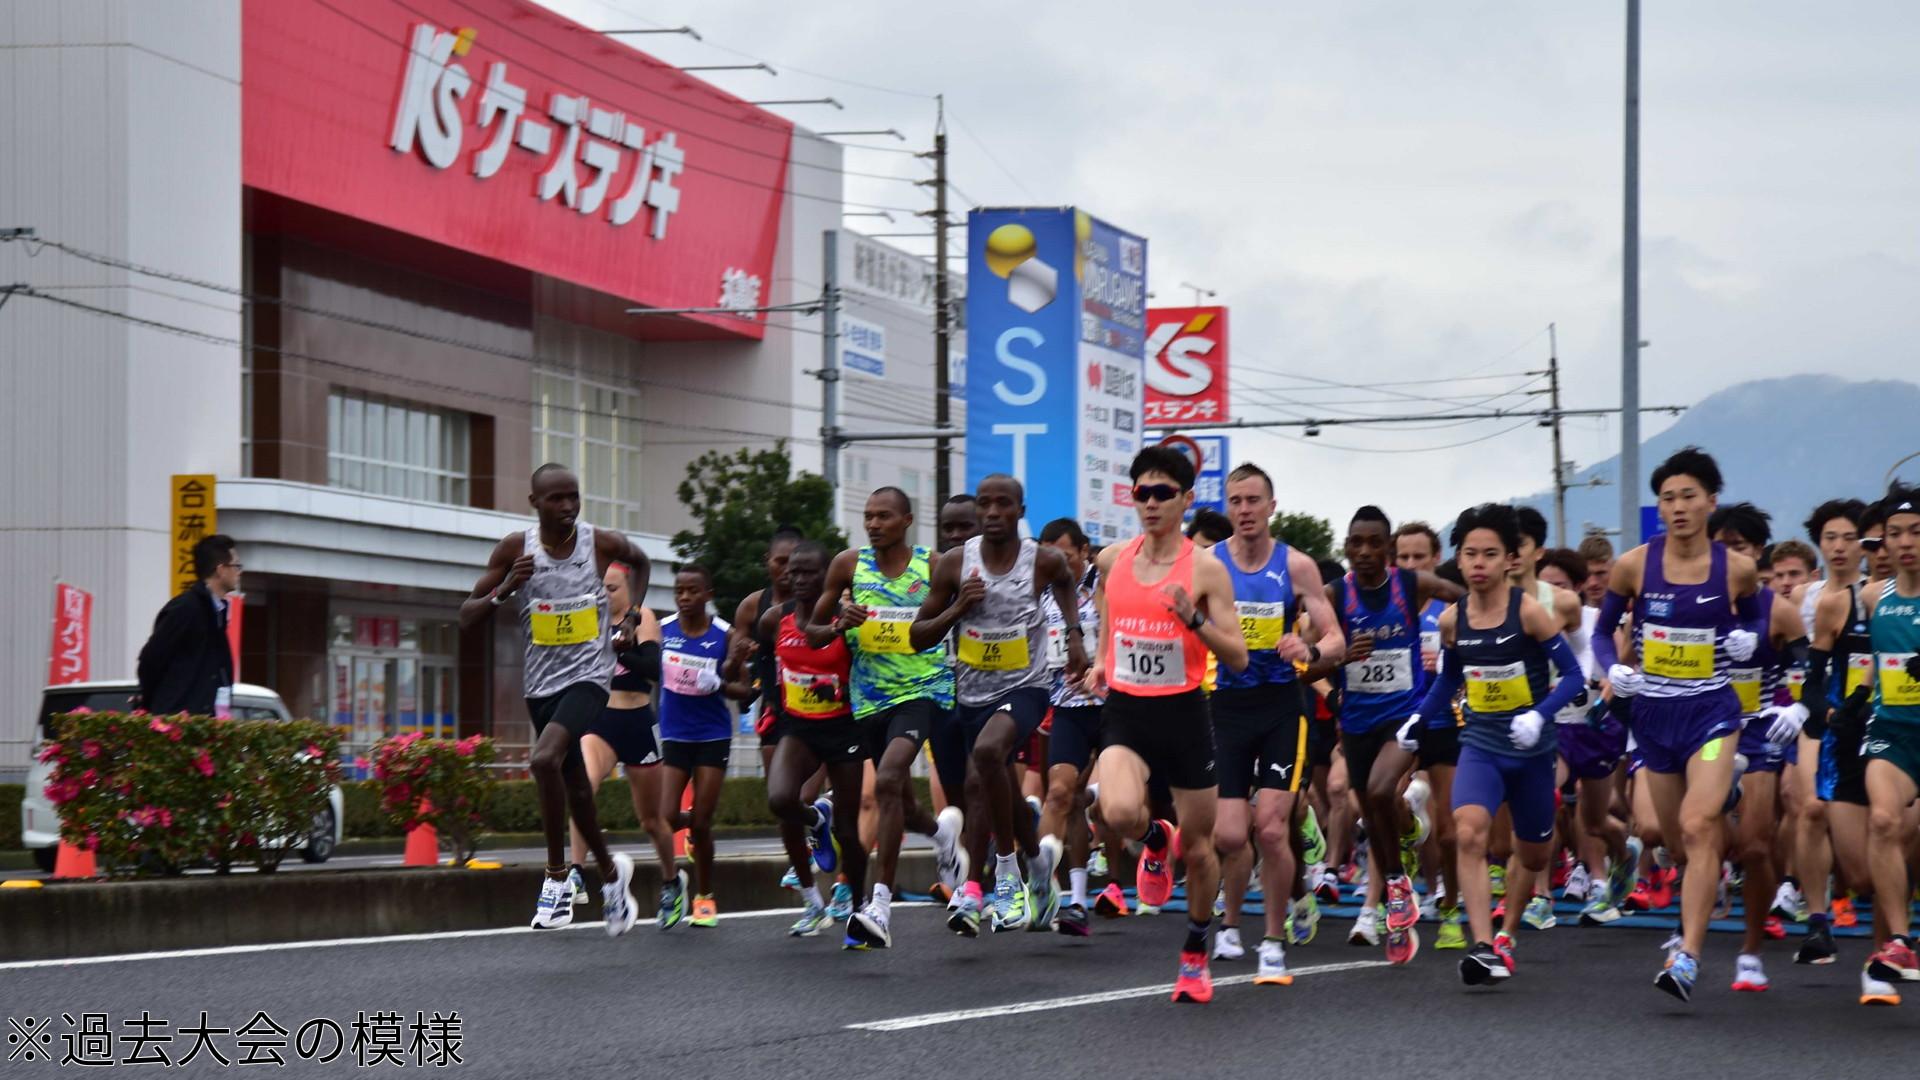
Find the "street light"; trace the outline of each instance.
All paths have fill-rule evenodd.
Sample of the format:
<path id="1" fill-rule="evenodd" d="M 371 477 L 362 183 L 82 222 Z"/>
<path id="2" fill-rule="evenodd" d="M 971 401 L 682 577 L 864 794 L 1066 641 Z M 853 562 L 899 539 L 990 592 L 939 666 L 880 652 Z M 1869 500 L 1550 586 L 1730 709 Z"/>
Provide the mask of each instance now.
<path id="1" fill-rule="evenodd" d="M 892 224 L 896 221 L 889 212 L 883 210 L 858 212 L 844 211 L 842 217 L 878 217 L 883 218 Z"/>
<path id="2" fill-rule="evenodd" d="M 684 66 L 678 70 L 686 72 L 729 71 L 764 71 L 770 75 L 777 76 L 778 72 L 766 63 L 755 63 L 738 65 L 706 65 Z"/>
<path id="3" fill-rule="evenodd" d="M 681 34 L 689 36 L 698 41 L 703 40 L 700 34 L 689 25 L 676 28 L 626 29 L 610 29 L 599 31 L 605 34 L 631 34 L 635 35 L 658 34 Z"/>
<path id="4" fill-rule="evenodd" d="M 827 105 L 839 110 L 844 110 L 845 106 L 834 98 L 826 97 L 811 99 L 782 99 L 754 101 L 748 103 L 755 106 L 808 105 Z"/>
<path id="5" fill-rule="evenodd" d="M 907 141 L 906 136 L 897 130 L 892 128 L 873 130 L 824 131 L 815 133 L 822 137 L 875 136 L 891 136 L 902 142 Z"/>
<path id="6" fill-rule="evenodd" d="M 1194 306 L 1200 306 L 1202 296 L 1209 297 L 1216 297 L 1218 292 L 1182 281 L 1177 287 L 1193 290 L 1194 294 Z M 1318 432 L 1311 432 L 1312 435 Z"/>

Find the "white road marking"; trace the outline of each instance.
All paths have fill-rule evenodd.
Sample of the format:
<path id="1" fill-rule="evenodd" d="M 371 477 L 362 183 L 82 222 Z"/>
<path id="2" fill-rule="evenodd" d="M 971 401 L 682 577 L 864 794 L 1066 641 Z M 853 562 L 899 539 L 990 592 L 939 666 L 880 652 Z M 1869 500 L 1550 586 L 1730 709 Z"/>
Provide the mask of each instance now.
<path id="1" fill-rule="evenodd" d="M 1170 995 L 1171 984 L 1161 983 L 1156 985 L 1082 995 L 858 1023 L 845 1025 L 846 1029 L 885 1032 L 891 1032 L 980 1019 L 1093 1005 L 1137 998 Z M 1291 969 L 1295 978 L 1306 976 L 1389 966 L 1384 959 L 1327 964 Z M 1254 975 L 1238 975 L 1213 980 L 1214 988 L 1252 984 Z"/>
<path id="2" fill-rule="evenodd" d="M 536 930 L 528 926 L 515 927 L 273 943 L 160 951 L 130 954 L 0 962 L 0 971 L 52 968 L 186 958 L 229 956 L 281 951 L 357 946 L 368 946 L 515 935 L 552 935 L 555 930 Z M 780 908 L 722 914 L 718 917 L 724 921 L 795 915 L 801 912 L 802 908 Z M 604 920 L 586 922 L 577 921 L 559 930 L 604 929 Z M 929 902 L 896 901 L 891 906 L 896 909 L 933 906 Z M 635 927 L 657 924 L 657 917 L 636 921 Z"/>

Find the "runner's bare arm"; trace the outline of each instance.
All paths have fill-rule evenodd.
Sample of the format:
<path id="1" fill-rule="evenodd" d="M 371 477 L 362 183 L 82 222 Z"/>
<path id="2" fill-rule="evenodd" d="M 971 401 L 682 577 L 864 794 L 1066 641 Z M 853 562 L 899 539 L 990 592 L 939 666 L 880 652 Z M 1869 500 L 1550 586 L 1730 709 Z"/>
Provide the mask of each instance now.
<path id="1" fill-rule="evenodd" d="M 650 581 L 650 562 L 647 555 L 623 533 L 612 529 L 595 529 L 594 534 L 598 570 L 602 577 L 613 562 L 625 563 L 632 568 L 632 575 L 641 595 L 632 598 L 636 604 L 644 603 L 645 592 Z"/>
<path id="2" fill-rule="evenodd" d="M 1569 633 L 1577 633 L 1583 627 L 1582 603 L 1577 593 L 1554 586 L 1554 614 L 1559 620 L 1562 629 Z"/>
<path id="3" fill-rule="evenodd" d="M 1067 655 L 1067 678 L 1076 680 L 1085 672 L 1088 662 L 1085 647 L 1085 630 L 1080 625 L 1077 586 L 1066 558 L 1057 550 L 1043 545 L 1036 553 L 1036 588 L 1050 588 L 1055 603 L 1064 618 Z"/>
<path id="4" fill-rule="evenodd" d="M 1451 604 L 1465 595 L 1465 590 L 1460 586 L 1429 571 L 1418 571 L 1418 601 L 1416 606 L 1423 610 L 1435 599 Z"/>
<path id="5" fill-rule="evenodd" d="M 1323 582 L 1317 565 L 1312 559 L 1296 551 L 1289 551 L 1290 573 L 1310 624 L 1320 634 L 1317 643 L 1321 665 L 1330 662 L 1337 667 L 1346 656 L 1346 644 L 1339 620 L 1330 603 L 1329 590 Z M 1310 658 L 1303 639 L 1297 634 L 1282 638 L 1279 651 L 1282 657 L 1290 661 L 1301 661 Z"/>
<path id="6" fill-rule="evenodd" d="M 519 588 L 532 575 L 533 563 L 531 555 L 523 554 L 524 541 L 520 533 L 503 538 L 493 551 L 471 594 L 460 606 L 458 622 L 463 632 L 484 623 L 497 606 L 491 598 L 497 588 L 503 598 Z"/>
<path id="7" fill-rule="evenodd" d="M 1088 671 L 1081 681 L 1082 692 L 1088 696 L 1101 697 L 1106 689 L 1104 679 L 1104 659 L 1105 639 L 1109 631 L 1105 585 L 1112 567 L 1117 560 L 1119 549 L 1117 545 L 1106 548 L 1097 556 L 1094 595 L 1097 624 L 1100 630 Z"/>
<path id="8" fill-rule="evenodd" d="M 732 621 L 733 632 L 741 633 L 751 640 L 760 636 L 758 625 L 753 615 L 758 600 L 763 590 L 756 590 L 741 601 L 736 607 L 735 617 Z M 732 647 L 731 638 L 723 676 L 730 681 L 740 677 L 741 671 L 753 653 L 742 653 Z"/>
<path id="9" fill-rule="evenodd" d="M 1799 606 L 1782 596 L 1776 594 L 1771 620 L 1771 630 L 1776 649 L 1781 648 L 1807 635 L 1807 629 L 1799 611 Z"/>
<path id="10" fill-rule="evenodd" d="M 1236 672 L 1244 670 L 1248 662 L 1248 651 L 1235 610 L 1230 575 L 1218 559 L 1207 560 L 1195 559 L 1193 563 L 1195 594 L 1190 607 L 1206 616 L 1197 631 L 1203 643 L 1217 655 L 1221 668 Z"/>
<path id="11" fill-rule="evenodd" d="M 1611 696 L 1611 669 L 1621 664 L 1621 653 L 1615 634 L 1627 612 L 1630 602 L 1638 595 L 1647 548 L 1643 545 L 1623 554 L 1611 569 L 1608 590 L 1603 597 L 1590 644 L 1594 654 L 1595 669 L 1607 693 Z"/>
<path id="12" fill-rule="evenodd" d="M 975 578 L 976 586 L 969 591 L 960 581 L 960 570 L 964 557 L 964 549 L 955 549 L 941 555 L 933 568 L 929 585 L 929 594 L 916 615 L 909 634 L 909 644 L 916 651 L 925 650 L 944 639 L 951 628 L 972 605 L 963 601 L 962 592 L 984 593 L 984 583 Z"/>
<path id="13" fill-rule="evenodd" d="M 826 583 L 806 630 L 809 646 L 816 649 L 825 647 L 840 630 L 834 625 L 842 597 L 849 594 L 857 561 L 857 551 L 849 549 L 837 554 L 830 565 Z"/>

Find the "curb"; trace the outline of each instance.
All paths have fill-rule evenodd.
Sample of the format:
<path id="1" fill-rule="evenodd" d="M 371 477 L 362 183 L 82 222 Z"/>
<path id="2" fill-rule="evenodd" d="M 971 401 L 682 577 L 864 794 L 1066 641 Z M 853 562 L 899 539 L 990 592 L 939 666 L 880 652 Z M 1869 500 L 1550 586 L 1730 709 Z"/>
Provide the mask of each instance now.
<path id="1" fill-rule="evenodd" d="M 41 960 L 173 950 L 526 926 L 540 889 L 541 866 L 515 865 L 487 871 L 445 868 L 349 870 L 123 882 L 50 882 L 44 888 L 0 890 L 0 960 Z M 714 859 L 713 891 L 728 912 L 795 907 L 795 894 L 778 886 L 788 862 L 780 856 L 739 856 Z M 932 851 L 902 851 L 896 876 L 907 892 L 919 892 L 937 876 Z M 651 913 L 660 888 L 658 869 L 650 859 L 636 867 L 633 890 L 643 915 Z M 598 875 L 589 870 L 587 885 L 594 898 L 581 914 L 586 918 L 599 918 Z"/>

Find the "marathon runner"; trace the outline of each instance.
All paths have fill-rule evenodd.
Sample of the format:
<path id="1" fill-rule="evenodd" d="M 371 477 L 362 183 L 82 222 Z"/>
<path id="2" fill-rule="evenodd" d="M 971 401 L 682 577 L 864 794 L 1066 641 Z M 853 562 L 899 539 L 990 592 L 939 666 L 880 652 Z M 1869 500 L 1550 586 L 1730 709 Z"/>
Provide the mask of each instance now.
<path id="1" fill-rule="evenodd" d="M 1650 480 L 1667 532 L 1623 555 L 1614 566 L 1592 645 L 1614 699 L 1633 698 L 1631 727 L 1643 765 L 1637 776 L 1648 788 L 1663 837 L 1680 840 L 1690 869 L 1682 884 L 1682 941 L 1656 979 L 1656 986 L 1683 1001 L 1690 1000 L 1719 884 L 1722 822 L 1733 779 L 1741 706 L 1729 678 L 1730 667 L 1750 661 L 1771 620 L 1761 605 L 1754 562 L 1709 539 L 1706 529 L 1722 485 L 1718 464 L 1698 447 L 1685 447 L 1655 469 Z M 1641 664 L 1639 669 L 1620 663 L 1612 636 L 1631 603 Z"/>
<path id="2" fill-rule="evenodd" d="M 1603 535 L 1588 535 L 1580 543 L 1576 551 L 1586 565 L 1586 576 L 1580 580 L 1577 588 L 1585 605 L 1596 609 L 1600 607 L 1608 586 L 1615 552 L 1612 545 Z"/>
<path id="3" fill-rule="evenodd" d="M 964 784 L 966 773 L 966 753 L 963 735 L 953 721 L 953 709 L 937 709 L 927 745 L 934 771 L 930 781 L 930 793 L 937 813 L 949 805 L 960 806 L 964 801 Z M 980 533 L 978 504 L 971 493 L 959 493 L 950 497 L 939 511 L 937 550 L 941 554 L 959 547 Z M 952 679 L 952 667 L 958 662 L 948 642 L 947 655 L 949 685 Z"/>
<path id="4" fill-rule="evenodd" d="M 982 535 L 941 556 L 933 571 L 930 590 L 911 628 L 914 648 L 936 648 L 953 631 L 957 658 L 955 718 L 968 749 L 966 841 L 969 861 L 978 866 L 986 860 L 989 832 L 999 839 L 991 930 L 1052 929 L 1059 898 L 1054 876 L 1064 849 L 1058 834 L 1036 838 L 1032 812 L 1025 807 L 1011 770 L 1014 751 L 1028 742 L 1046 715 L 1053 678 L 1048 662 L 1046 618 L 1039 597 L 1050 592 L 1057 607 L 1077 613 L 1064 626 L 1067 679 L 1078 681 L 1086 671 L 1075 579 L 1061 551 L 1018 534 L 1026 510 L 1022 485 L 1012 476 L 993 474 L 981 480 L 974 492 L 982 527 Z M 982 899 L 971 880 L 955 917 L 966 937 L 976 930 Z M 1020 855 L 1026 856 L 1031 890 L 1021 874 Z"/>
<path id="5" fill-rule="evenodd" d="M 1504 804 L 1512 815 L 1517 855 L 1510 885 L 1520 895 L 1529 895 L 1534 877 L 1547 869 L 1555 814 L 1555 725 L 1549 719 L 1585 690 L 1580 666 L 1562 631 L 1564 622 L 1526 590 L 1509 584 L 1507 570 L 1522 547 L 1518 517 L 1510 507 L 1486 503 L 1461 513 L 1451 538 L 1470 593 L 1441 616 L 1443 663 L 1424 700 L 1406 726 L 1418 731 L 1422 714 L 1451 711 L 1455 693 L 1466 689 L 1461 751 L 1452 796 L 1459 848 L 1461 894 L 1475 942 L 1459 969 L 1469 986 L 1509 978 L 1513 972 L 1512 934 L 1519 906 L 1509 905 L 1505 929 L 1497 937 L 1492 929 L 1490 886 L 1486 858 L 1493 816 Z M 1559 675 L 1549 691 L 1549 659 Z"/>
<path id="6" fill-rule="evenodd" d="M 1467 948 L 1456 887 L 1441 900 L 1441 884 L 1459 881 L 1451 799 L 1452 781 L 1459 754 L 1459 730 L 1456 719 L 1451 712 L 1430 718 L 1426 726 L 1418 731 L 1418 767 L 1429 775 L 1427 811 L 1431 840 L 1439 852 L 1427 876 L 1428 892 L 1422 915 L 1440 921 L 1434 948 L 1453 950 Z M 1437 532 L 1424 521 L 1412 521 L 1399 526 L 1394 535 L 1394 561 L 1397 569 L 1437 574 L 1440 565 L 1441 541 Z M 1422 688 L 1437 671 L 1441 652 L 1438 619 L 1450 604 L 1435 597 L 1420 613 Z"/>
<path id="7" fill-rule="evenodd" d="M 549 462 L 532 473 L 529 499 L 538 524 L 501 540 L 458 615 L 462 631 L 473 630 L 510 599 L 516 600 L 526 644 L 523 688 L 536 738 L 527 765 L 536 785 L 547 851 L 546 872 L 532 925 L 536 928 L 557 928 L 571 924 L 573 901 L 565 859 L 569 817 L 580 826 L 601 876 L 607 933 L 624 934 L 638 919 L 632 892 L 633 865 L 630 855 L 610 853 L 598 823 L 593 791 L 579 741 L 607 706 L 614 663 L 614 638 L 607 634 L 608 600 L 604 580 L 608 568 L 617 562 L 633 566 L 635 581 L 648 581 L 648 558 L 625 536 L 578 521 L 580 498 L 577 477 L 566 467 Z"/>
<path id="8" fill-rule="evenodd" d="M 1053 718 L 1052 735 L 1048 743 L 1047 788 L 1038 832 L 1044 837 L 1063 835 L 1070 888 L 1069 902 L 1058 912 L 1057 929 L 1063 936 L 1090 936 L 1087 864 L 1091 845 L 1083 795 L 1091 761 L 1100 743 L 1100 700 L 1081 693 L 1084 679 L 1071 677 L 1066 673 L 1068 618 L 1048 591 L 1041 597 L 1048 627 L 1048 663 L 1054 674 L 1050 697 Z M 1099 635 L 1090 540 L 1073 518 L 1059 518 L 1044 525 L 1039 540 L 1060 550 L 1077 585 L 1077 624 L 1083 637 Z"/>
<path id="9" fill-rule="evenodd" d="M 1212 726 L 1200 684 L 1210 649 L 1224 670 L 1238 672 L 1247 666 L 1247 648 L 1234 616 L 1232 585 L 1220 561 L 1195 555 L 1195 545 L 1179 533 L 1182 516 L 1193 500 L 1194 465 L 1184 454 L 1158 446 L 1142 450 L 1131 463 L 1132 498 L 1143 529 L 1140 538 L 1105 549 L 1099 556 L 1096 595 L 1100 626 L 1102 667 L 1089 671 L 1086 691 L 1105 695 L 1103 749 L 1095 769 L 1099 792 L 1094 808 L 1110 829 L 1141 840 L 1151 861 L 1137 885 L 1142 901 L 1163 905 L 1171 894 L 1173 837 L 1168 823 L 1148 816 L 1148 780 L 1157 773 L 1170 784 L 1180 824 L 1178 842 L 1187 866 L 1187 896 L 1192 897 L 1172 1000 L 1200 1003 L 1213 998 L 1206 939 L 1211 914 L 1205 899 L 1215 894 L 1219 870 L 1212 839 L 1218 799 Z M 1304 658 L 1304 641 L 1294 649 Z"/>

